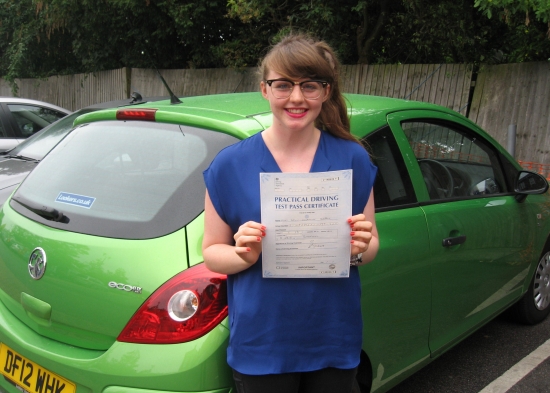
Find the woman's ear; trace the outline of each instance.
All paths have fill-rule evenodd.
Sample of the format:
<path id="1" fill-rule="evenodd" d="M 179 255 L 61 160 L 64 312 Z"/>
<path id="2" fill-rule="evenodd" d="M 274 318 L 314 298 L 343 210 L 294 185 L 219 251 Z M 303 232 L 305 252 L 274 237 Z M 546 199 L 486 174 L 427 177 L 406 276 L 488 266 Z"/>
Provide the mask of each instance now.
<path id="1" fill-rule="evenodd" d="M 326 101 L 330 98 L 331 94 L 331 86 L 329 83 L 325 89 L 325 94 L 323 100 L 324 103 Z"/>
<path id="2" fill-rule="evenodd" d="M 268 99 L 267 92 L 267 85 L 264 80 L 260 82 L 260 87 L 262 95 L 265 99 Z"/>

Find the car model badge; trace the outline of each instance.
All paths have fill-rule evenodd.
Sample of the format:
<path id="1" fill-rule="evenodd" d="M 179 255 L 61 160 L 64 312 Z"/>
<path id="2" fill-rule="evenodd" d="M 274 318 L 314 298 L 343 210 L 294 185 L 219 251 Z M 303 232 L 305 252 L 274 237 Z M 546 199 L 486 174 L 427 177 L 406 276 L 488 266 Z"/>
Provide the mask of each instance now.
<path id="1" fill-rule="evenodd" d="M 32 252 L 29 259 L 28 268 L 29 273 L 32 278 L 36 280 L 42 278 L 45 272 L 46 266 L 46 255 L 45 251 L 41 248 L 37 246 Z"/>

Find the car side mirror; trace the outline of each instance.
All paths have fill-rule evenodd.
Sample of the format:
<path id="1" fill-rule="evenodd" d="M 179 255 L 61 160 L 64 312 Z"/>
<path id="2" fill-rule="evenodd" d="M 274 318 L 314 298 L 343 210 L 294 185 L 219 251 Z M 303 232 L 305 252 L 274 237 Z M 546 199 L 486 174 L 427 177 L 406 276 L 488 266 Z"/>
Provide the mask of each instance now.
<path id="1" fill-rule="evenodd" d="M 516 179 L 514 190 L 517 193 L 516 198 L 519 202 L 523 201 L 528 195 L 533 194 L 543 194 L 548 190 L 549 186 L 548 181 L 541 175 L 533 172 L 527 171 L 520 171 Z"/>

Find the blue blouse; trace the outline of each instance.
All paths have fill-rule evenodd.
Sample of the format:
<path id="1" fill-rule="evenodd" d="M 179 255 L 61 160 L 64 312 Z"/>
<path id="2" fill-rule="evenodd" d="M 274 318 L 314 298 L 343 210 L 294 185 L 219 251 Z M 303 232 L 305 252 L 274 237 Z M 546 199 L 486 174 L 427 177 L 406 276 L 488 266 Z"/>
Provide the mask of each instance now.
<path id="1" fill-rule="evenodd" d="M 263 278 L 261 255 L 259 261 L 243 272 L 227 276 L 230 338 L 227 356 L 228 364 L 240 373 L 252 375 L 313 371 L 328 367 L 351 369 L 359 364 L 362 340 L 362 321 L 360 304 L 361 290 L 357 268 L 352 266 L 349 278 Z M 222 150 L 204 173 L 205 183 L 214 207 L 221 218 L 236 233 L 240 225 L 248 221 L 261 222 L 260 189 L 260 172 L 281 172 L 278 166 L 259 133 Z M 353 188 L 352 211 L 353 215 L 362 213 L 367 203 L 377 170 L 363 147 L 356 143 L 338 138 L 323 131 L 312 165 L 311 172 L 320 172 L 349 169 L 353 169 Z"/>

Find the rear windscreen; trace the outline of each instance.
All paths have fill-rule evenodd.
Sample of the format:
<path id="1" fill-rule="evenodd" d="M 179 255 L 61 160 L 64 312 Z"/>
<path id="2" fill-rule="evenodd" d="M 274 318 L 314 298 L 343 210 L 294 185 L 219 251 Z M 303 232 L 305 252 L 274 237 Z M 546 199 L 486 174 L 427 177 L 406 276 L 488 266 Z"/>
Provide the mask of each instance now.
<path id="1" fill-rule="evenodd" d="M 75 232 L 114 238 L 138 239 L 159 237 L 182 228 L 203 211 L 205 188 L 202 173 L 221 149 L 238 141 L 233 136 L 191 127 L 160 123 L 128 121 L 124 122 L 110 121 L 87 124 L 76 129 L 49 154 L 26 179 L 15 194 L 10 205 L 17 211 L 29 218 L 49 226 Z"/>

